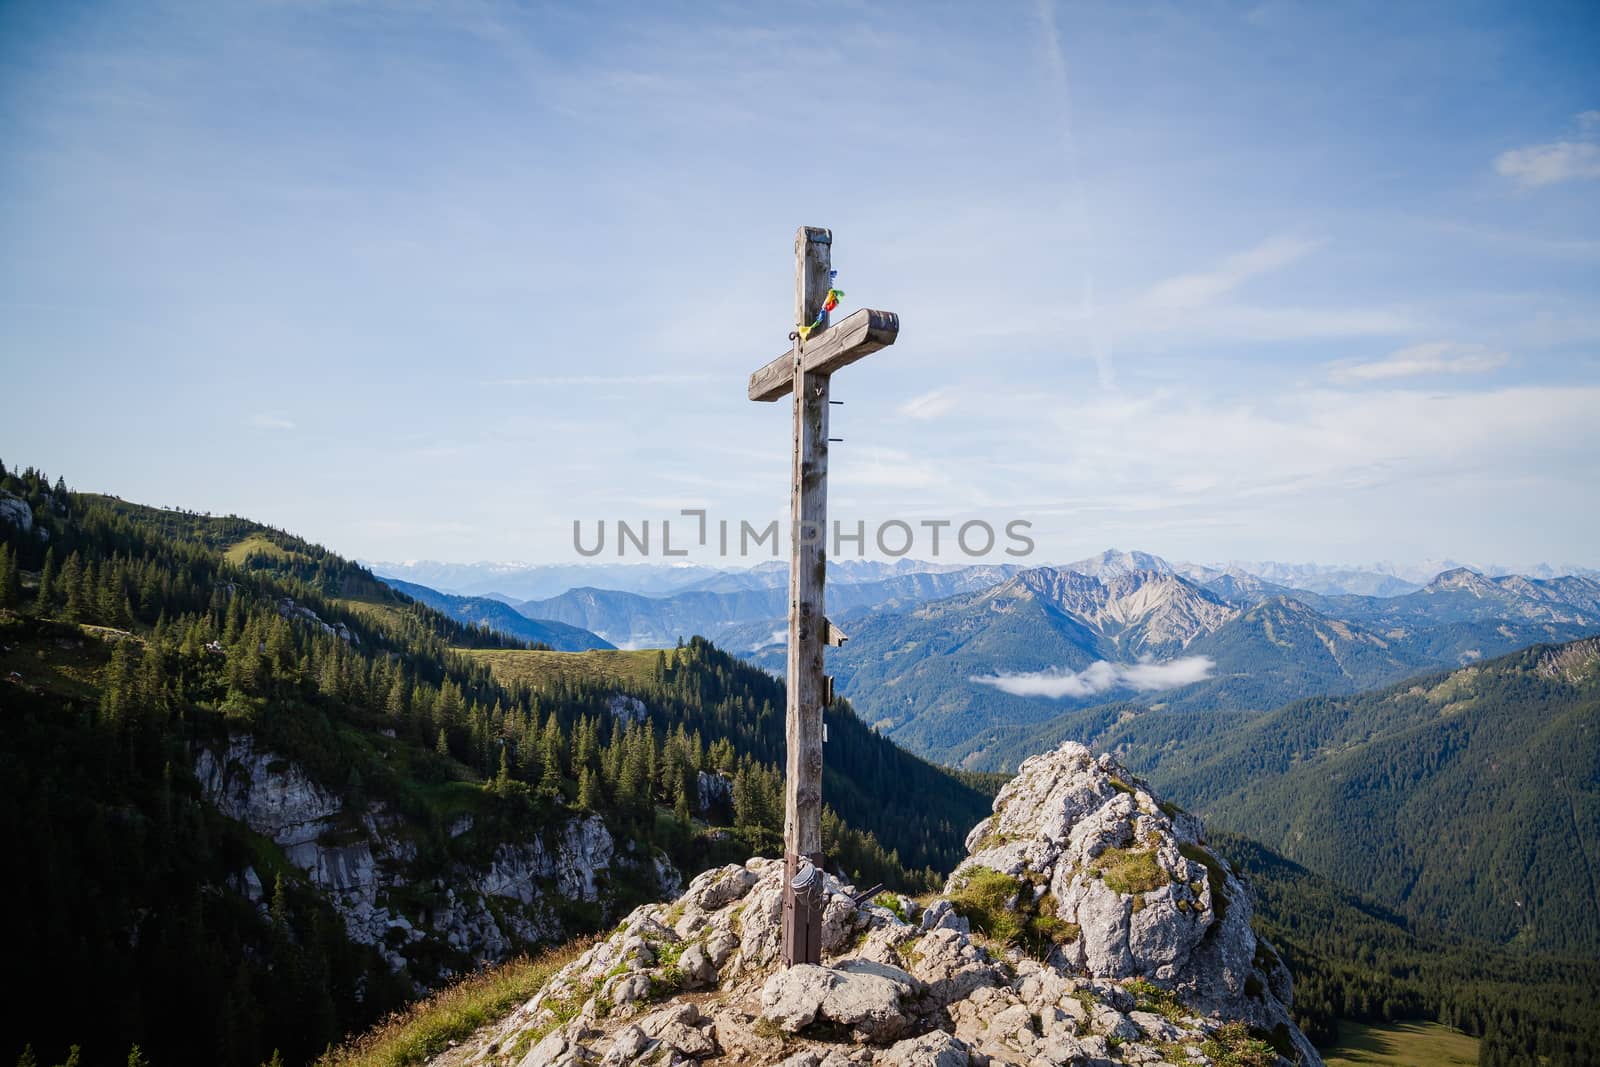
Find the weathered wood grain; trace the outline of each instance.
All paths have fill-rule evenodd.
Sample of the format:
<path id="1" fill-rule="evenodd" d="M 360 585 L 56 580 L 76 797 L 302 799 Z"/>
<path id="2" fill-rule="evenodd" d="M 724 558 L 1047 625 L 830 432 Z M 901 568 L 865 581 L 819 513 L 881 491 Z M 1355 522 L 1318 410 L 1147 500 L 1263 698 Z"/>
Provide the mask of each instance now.
<path id="1" fill-rule="evenodd" d="M 791 514 L 792 527 L 786 717 L 785 836 L 786 868 L 796 867 L 806 858 L 818 864 L 821 855 L 823 667 L 826 488 L 829 408 L 827 374 L 806 371 L 805 341 L 790 359 L 790 391 L 793 395 Z M 809 323 L 817 319 L 828 289 L 832 239 L 826 230 L 803 228 L 796 234 L 796 322 Z M 820 962 L 820 897 L 811 891 L 798 895 L 786 887 L 784 953 L 785 963 Z"/>
<path id="2" fill-rule="evenodd" d="M 814 331 L 804 346 L 805 369 L 808 373 L 827 375 L 895 342 L 899 327 L 898 316 L 892 312 L 860 308 L 821 333 Z M 751 375 L 748 388 L 749 400 L 775 402 L 792 391 L 795 351 L 792 347 L 789 352 L 775 359 Z"/>
<path id="3" fill-rule="evenodd" d="M 797 891 L 796 875 L 809 866 L 820 870 L 823 860 L 821 830 L 824 710 L 833 701 L 833 680 L 824 674 L 823 647 L 840 645 L 848 638 L 826 619 L 824 595 L 827 522 L 826 496 L 830 376 L 835 371 L 896 341 L 899 317 L 890 312 L 865 309 L 850 314 L 834 327 L 820 311 L 830 287 L 831 233 L 825 229 L 803 226 L 796 234 L 795 325 L 816 324 L 807 337 L 752 375 L 747 390 L 751 400 L 770 401 L 792 395 L 791 544 L 787 664 L 783 930 L 782 954 L 786 965 L 821 962 L 821 874 Z"/>

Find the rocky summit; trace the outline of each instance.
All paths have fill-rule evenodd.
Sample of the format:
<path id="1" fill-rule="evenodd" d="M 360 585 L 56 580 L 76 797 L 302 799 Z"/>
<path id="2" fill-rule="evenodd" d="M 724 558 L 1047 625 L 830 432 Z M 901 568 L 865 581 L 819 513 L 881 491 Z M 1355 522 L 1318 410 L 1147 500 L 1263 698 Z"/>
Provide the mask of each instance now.
<path id="1" fill-rule="evenodd" d="M 441 1067 L 619 1067 L 624 1064 L 747 1064 L 792 1067 L 1048 1067 L 1052 1065 L 1320 1065 L 1320 1058 L 1289 1017 L 1289 974 L 1275 952 L 1252 933 L 1250 895 L 1225 862 L 1207 848 L 1199 819 L 1160 801 L 1115 760 L 1072 743 L 1026 761 L 967 840 L 969 853 L 941 894 L 920 904 L 888 893 L 864 900 L 853 887 L 828 878 L 823 965 L 783 968 L 780 962 L 781 862 L 760 858 L 702 873 L 677 901 L 639 907 L 612 933 L 557 972 L 530 1001 L 433 1062 Z"/>

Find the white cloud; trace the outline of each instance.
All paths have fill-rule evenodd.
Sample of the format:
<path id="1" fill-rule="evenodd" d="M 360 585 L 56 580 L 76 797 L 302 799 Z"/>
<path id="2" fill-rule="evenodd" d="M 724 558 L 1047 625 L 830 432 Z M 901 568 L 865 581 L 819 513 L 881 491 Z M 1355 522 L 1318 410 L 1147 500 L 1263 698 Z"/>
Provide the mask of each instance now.
<path id="1" fill-rule="evenodd" d="M 1196 543 L 1240 543 L 1258 525 L 1314 543 L 1344 522 L 1350 525 L 1340 536 L 1375 545 L 1390 543 L 1403 523 L 1418 555 L 1455 528 L 1474 529 L 1485 522 L 1480 496 L 1447 497 L 1434 509 L 1418 510 L 1416 495 L 1453 484 L 1506 485 L 1502 499 L 1520 509 L 1550 507 L 1546 494 L 1582 512 L 1593 507 L 1587 484 L 1592 453 L 1600 449 L 1600 385 L 1512 386 L 1455 391 L 1422 379 L 1392 379 L 1357 389 L 1333 386 L 1232 396 L 1174 386 L 1121 395 L 1117 404 L 1075 393 L 976 390 L 962 397 L 976 419 L 1006 419 L 1013 430 L 987 435 L 981 462 L 958 456 L 940 465 L 943 493 L 983 493 L 987 508 L 1037 520 L 1036 534 L 1048 552 L 1064 537 L 1086 549 L 1125 538 L 1165 548 L 1152 538 L 1163 530 Z"/>
<path id="2" fill-rule="evenodd" d="M 1431 374 L 1462 374 L 1485 373 L 1503 366 L 1508 360 L 1507 353 L 1480 345 L 1441 341 L 1414 345 L 1397 351 L 1382 359 L 1371 361 L 1341 361 L 1329 365 L 1330 379 L 1342 383 L 1351 383 L 1382 380 Z"/>
<path id="3" fill-rule="evenodd" d="M 1147 659 L 1135 664 L 1114 664 L 1102 659 L 1077 672 L 1055 669 L 1036 672 L 1005 673 L 971 677 L 969 681 L 994 687 L 1016 696 L 1040 696 L 1056 699 L 1099 695 L 1117 688 L 1127 688 L 1139 692 L 1157 691 L 1190 684 L 1209 678 L 1216 662 L 1205 656 L 1192 656 L 1159 663 Z"/>
<path id="4" fill-rule="evenodd" d="M 296 425 L 292 420 L 268 413 L 257 413 L 250 417 L 249 424 L 257 429 L 276 431 L 286 431 L 295 429 Z"/>
<path id="5" fill-rule="evenodd" d="M 787 629 L 780 629 L 774 631 L 764 639 L 749 647 L 749 651 L 758 651 L 776 645 L 784 645 L 787 641 Z"/>
<path id="6" fill-rule="evenodd" d="M 1212 303 L 1229 294 L 1250 278 L 1280 269 L 1301 259 L 1316 248 L 1316 243 L 1288 236 L 1270 238 L 1247 250 L 1228 256 L 1210 270 L 1178 276 L 1161 281 L 1150 288 L 1138 302 L 1143 305 L 1166 310 L 1183 310 Z"/>
<path id="7" fill-rule="evenodd" d="M 1600 110 L 1588 110 L 1579 114 L 1576 118 L 1580 141 L 1564 140 L 1526 146 L 1501 153 L 1494 162 L 1496 172 L 1515 181 L 1525 188 L 1536 187 L 1568 181 L 1600 178 L 1600 144 L 1595 141 L 1600 132 Z"/>
<path id="8" fill-rule="evenodd" d="M 1511 150 L 1503 153 L 1495 159 L 1495 170 L 1502 175 L 1512 178 L 1525 187 L 1535 187 L 1576 179 L 1600 178 L 1600 145 L 1588 142 L 1573 142 L 1563 141 Z"/>
<path id="9" fill-rule="evenodd" d="M 1416 327 L 1410 315 L 1392 308 L 1261 305 L 1240 301 L 1236 292 L 1249 281 L 1289 267 L 1314 252 L 1322 242 L 1280 234 L 1225 257 L 1207 269 L 1161 280 L 1124 302 L 1107 305 L 1100 319 L 1111 335 L 1122 340 L 1179 335 L 1188 343 L 1204 338 L 1238 341 L 1281 341 L 1330 337 L 1401 334 Z"/>
<path id="10" fill-rule="evenodd" d="M 909 418 L 924 420 L 935 418 L 947 413 L 954 407 L 955 399 L 953 388 L 945 387 L 915 397 L 902 404 L 899 409 L 900 414 Z"/>

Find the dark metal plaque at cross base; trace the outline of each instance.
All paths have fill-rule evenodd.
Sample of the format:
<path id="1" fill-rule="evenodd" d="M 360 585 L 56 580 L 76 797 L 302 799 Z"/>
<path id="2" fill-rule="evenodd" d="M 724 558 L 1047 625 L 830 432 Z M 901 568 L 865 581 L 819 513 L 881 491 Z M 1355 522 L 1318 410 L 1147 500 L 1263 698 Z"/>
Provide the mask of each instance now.
<path id="1" fill-rule="evenodd" d="M 792 853 L 786 853 L 784 873 L 786 890 L 783 897 L 782 934 L 785 963 L 789 965 L 802 962 L 819 963 L 822 955 L 821 934 L 825 896 L 822 852 L 799 857 Z"/>

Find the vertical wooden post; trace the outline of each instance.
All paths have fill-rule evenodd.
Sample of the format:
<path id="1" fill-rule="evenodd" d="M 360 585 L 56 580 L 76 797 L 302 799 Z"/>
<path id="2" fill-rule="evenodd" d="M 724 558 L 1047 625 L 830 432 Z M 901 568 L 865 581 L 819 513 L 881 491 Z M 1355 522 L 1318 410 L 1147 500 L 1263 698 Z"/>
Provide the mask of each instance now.
<path id="1" fill-rule="evenodd" d="M 815 343 L 828 326 L 825 318 L 806 340 L 796 341 L 793 390 L 794 413 L 791 500 L 792 543 L 787 668 L 785 816 L 785 883 L 783 913 L 783 956 L 786 965 L 821 962 L 822 863 L 821 812 L 825 616 L 826 480 L 828 439 L 829 375 L 803 371 L 803 351 L 808 341 Z M 796 234 L 796 324 L 809 325 L 818 317 L 830 286 L 831 234 L 826 228 L 802 227 Z M 797 889 L 795 880 L 804 871 L 814 871 L 814 879 Z"/>
<path id="2" fill-rule="evenodd" d="M 861 308 L 833 328 L 822 310 L 831 282 L 831 232 L 823 228 L 803 227 L 796 234 L 795 320 L 798 327 L 817 323 L 805 339 L 791 332 L 791 349 L 752 373 L 747 390 L 749 400 L 771 402 L 793 393 L 791 496 L 791 557 L 786 718 L 785 847 L 782 954 L 785 964 L 820 963 L 823 890 L 821 820 L 824 712 L 832 697 L 832 687 L 823 670 L 823 645 L 844 643 L 844 635 L 826 621 L 824 596 L 827 525 L 826 493 L 830 374 L 896 341 L 899 317 L 889 312 Z"/>

